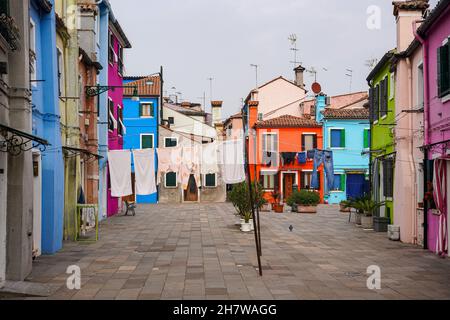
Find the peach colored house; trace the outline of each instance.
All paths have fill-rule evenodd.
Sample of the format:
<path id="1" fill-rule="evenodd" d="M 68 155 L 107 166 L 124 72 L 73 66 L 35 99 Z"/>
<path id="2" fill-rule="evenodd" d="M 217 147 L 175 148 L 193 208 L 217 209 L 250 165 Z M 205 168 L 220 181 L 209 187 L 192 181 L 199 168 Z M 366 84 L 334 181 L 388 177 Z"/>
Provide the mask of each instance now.
<path id="1" fill-rule="evenodd" d="M 244 133 L 242 116 L 241 112 L 233 115 L 224 121 L 223 126 L 223 132 L 224 140 L 231 140 L 242 139 Z"/>
<path id="2" fill-rule="evenodd" d="M 417 1 L 409 1 L 407 2 L 394 2 L 394 14 L 397 24 L 397 53 L 394 58 L 394 73 L 395 81 L 391 81 L 395 90 L 396 120 L 396 125 L 394 129 L 394 140 L 396 152 L 394 179 L 394 225 L 400 226 L 400 240 L 405 243 L 418 244 L 422 245 L 424 238 L 422 200 L 423 202 L 423 154 L 420 149 L 423 144 L 423 115 L 424 101 L 423 52 L 420 43 L 414 40 L 414 32 L 413 28 L 415 21 L 420 21 L 425 11 L 428 7 L 428 3 Z"/>

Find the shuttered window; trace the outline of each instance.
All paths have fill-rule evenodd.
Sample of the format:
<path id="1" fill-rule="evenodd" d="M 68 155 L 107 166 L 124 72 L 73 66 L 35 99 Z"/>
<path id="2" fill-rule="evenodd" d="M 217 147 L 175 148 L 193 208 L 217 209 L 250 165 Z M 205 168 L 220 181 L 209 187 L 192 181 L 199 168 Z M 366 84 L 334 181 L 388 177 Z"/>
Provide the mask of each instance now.
<path id="1" fill-rule="evenodd" d="M 216 183 L 216 174 L 206 174 L 205 177 L 205 187 L 214 188 L 217 186 Z"/>
<path id="2" fill-rule="evenodd" d="M 142 117 L 153 117 L 154 113 L 154 107 L 153 103 L 144 103 L 140 104 L 139 116 Z"/>
<path id="3" fill-rule="evenodd" d="M 263 165 L 278 166 L 278 134 L 271 134 L 267 133 L 262 135 L 262 163 Z"/>
<path id="4" fill-rule="evenodd" d="M 334 177 L 333 187 L 333 191 L 344 191 L 345 189 L 345 175 L 343 174 L 335 174 Z"/>
<path id="5" fill-rule="evenodd" d="M 330 132 L 330 147 L 333 148 L 345 148 L 346 144 L 346 139 L 345 130 L 343 129 L 331 129 Z"/>
<path id="6" fill-rule="evenodd" d="M 393 159 L 387 159 L 383 161 L 383 189 L 384 197 L 390 198 L 393 197 L 393 191 L 394 167 L 394 163 Z"/>
<path id="7" fill-rule="evenodd" d="M 108 118 L 108 128 L 110 131 L 114 131 L 115 127 L 116 120 L 114 117 L 114 103 L 112 100 L 108 100 L 108 107 L 109 111 Z"/>
<path id="8" fill-rule="evenodd" d="M 384 117 L 387 115 L 388 103 L 388 77 L 385 77 L 381 82 L 380 105 L 380 117 Z"/>
<path id="9" fill-rule="evenodd" d="M 149 135 L 144 135 L 146 134 L 142 135 L 141 136 L 141 149 L 149 149 L 153 148 L 153 135 L 147 134 Z"/>
<path id="10" fill-rule="evenodd" d="M 302 151 L 308 151 L 312 150 L 317 149 L 317 135 L 313 134 L 302 134 Z"/>
<path id="11" fill-rule="evenodd" d="M 374 90 L 374 98 L 373 113 L 374 121 L 378 121 L 379 117 L 379 113 L 380 97 L 380 87 L 381 86 L 377 85 Z"/>
<path id="12" fill-rule="evenodd" d="M 271 172 L 267 172 L 261 171 L 260 176 L 260 180 L 259 180 L 264 190 L 274 190 L 275 188 L 275 184 L 276 174 Z"/>
<path id="13" fill-rule="evenodd" d="M 177 186 L 177 174 L 174 172 L 170 172 L 165 174 L 165 187 L 168 188 L 176 188 Z"/>
<path id="14" fill-rule="evenodd" d="M 172 147 L 176 147 L 178 143 L 178 139 L 176 138 L 166 137 L 165 140 L 165 147 L 168 148 Z"/>
<path id="15" fill-rule="evenodd" d="M 450 39 L 446 44 L 438 48 L 437 56 L 438 80 L 438 95 L 440 98 L 450 94 Z"/>
<path id="16" fill-rule="evenodd" d="M 363 148 L 365 149 L 369 149 L 370 147 L 370 129 L 364 129 L 363 144 Z"/>
<path id="17" fill-rule="evenodd" d="M 301 189 L 308 190 L 312 190 L 311 185 L 312 176 L 313 172 L 307 171 L 302 171 L 301 174 Z M 321 176 L 319 171 L 318 174 L 319 188 L 320 190 L 321 182 Z"/>

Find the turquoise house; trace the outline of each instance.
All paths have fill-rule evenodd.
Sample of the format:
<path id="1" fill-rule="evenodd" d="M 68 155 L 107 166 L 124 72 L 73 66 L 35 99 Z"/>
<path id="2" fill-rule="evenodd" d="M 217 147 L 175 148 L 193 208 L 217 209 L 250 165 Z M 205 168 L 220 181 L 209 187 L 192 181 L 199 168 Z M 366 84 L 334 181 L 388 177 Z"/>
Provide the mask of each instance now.
<path id="1" fill-rule="evenodd" d="M 124 89 L 123 110 L 123 119 L 125 130 L 123 133 L 124 142 L 123 149 L 135 150 L 142 149 L 154 149 L 158 148 L 159 111 L 161 91 L 161 82 L 159 76 L 149 76 L 145 77 L 124 77 L 123 86 L 129 87 Z M 141 204 L 153 204 L 158 202 L 158 193 L 150 195 L 132 195 L 130 200 L 134 201 Z M 134 164 L 132 160 L 132 182 L 134 191 Z M 157 159 L 155 150 L 155 177 L 157 169 Z"/>
<path id="2" fill-rule="evenodd" d="M 342 103 L 338 106 L 333 105 L 333 98 L 329 98 L 322 94 L 317 96 L 316 101 L 316 117 L 323 125 L 324 149 L 333 151 L 334 165 L 334 185 L 332 190 L 325 190 L 325 200 L 330 204 L 338 204 L 342 201 L 352 198 L 357 198 L 369 192 L 369 161 L 370 139 L 370 130 L 368 102 L 368 97 L 359 98 L 356 100 L 349 99 L 348 105 Z"/>

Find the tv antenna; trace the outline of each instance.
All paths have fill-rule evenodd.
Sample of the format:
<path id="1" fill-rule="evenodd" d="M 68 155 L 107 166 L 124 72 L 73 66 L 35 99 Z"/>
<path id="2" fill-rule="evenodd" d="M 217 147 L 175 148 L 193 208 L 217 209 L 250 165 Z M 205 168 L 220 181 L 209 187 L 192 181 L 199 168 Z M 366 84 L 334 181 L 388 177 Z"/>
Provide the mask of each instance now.
<path id="1" fill-rule="evenodd" d="M 213 98 L 213 82 L 214 78 L 213 77 L 210 77 L 206 79 L 210 82 L 210 102 L 212 102 Z"/>
<path id="2" fill-rule="evenodd" d="M 370 68 L 372 71 L 373 69 L 378 63 L 378 59 L 376 58 L 372 58 L 367 60 L 366 59 L 365 66 L 366 66 Z"/>
<path id="3" fill-rule="evenodd" d="M 309 69 L 304 70 L 308 73 L 310 73 L 313 77 L 314 75 L 315 82 L 317 82 L 317 77 L 318 71 L 313 67 L 312 67 Z M 328 71 L 328 69 L 324 67 L 321 68 L 324 72 Z"/>
<path id="4" fill-rule="evenodd" d="M 297 44 L 298 38 L 296 34 L 291 34 L 288 38 L 291 44 L 291 46 L 290 50 L 293 51 L 294 55 L 294 60 L 290 62 L 294 65 L 294 68 L 298 66 L 296 65 L 301 65 L 302 63 L 298 61 L 297 60 L 297 52 L 300 50 L 297 48 Z"/>
<path id="5" fill-rule="evenodd" d="M 255 88 L 257 91 L 258 87 L 258 71 L 259 65 L 255 64 L 250 64 L 251 67 L 255 68 L 256 82 L 256 86 Z"/>
<path id="6" fill-rule="evenodd" d="M 353 75 L 353 70 L 349 68 L 347 68 L 346 71 L 348 73 L 344 74 L 348 77 L 349 77 L 350 81 L 350 89 L 349 93 L 353 92 L 352 91 L 352 87 Z"/>

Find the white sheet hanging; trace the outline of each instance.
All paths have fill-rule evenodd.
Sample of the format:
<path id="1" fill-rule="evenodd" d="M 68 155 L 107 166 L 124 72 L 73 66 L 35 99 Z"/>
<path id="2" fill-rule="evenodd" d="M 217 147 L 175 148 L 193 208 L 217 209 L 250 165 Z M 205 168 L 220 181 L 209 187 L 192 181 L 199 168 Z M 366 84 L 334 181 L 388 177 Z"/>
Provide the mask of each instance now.
<path id="1" fill-rule="evenodd" d="M 220 157 L 222 165 L 222 176 L 224 183 L 229 184 L 235 184 L 240 183 L 246 180 L 244 154 L 244 147 L 243 140 L 236 140 L 226 141 L 222 143 L 219 149 L 220 153 Z"/>
<path id="2" fill-rule="evenodd" d="M 117 150 L 115 151 L 108 151 L 108 157 L 109 171 L 111 186 L 111 197 L 124 197 L 133 194 L 132 188 L 131 175 L 131 152 L 128 150 Z"/>
<path id="3" fill-rule="evenodd" d="M 202 149 L 201 154 L 201 174 L 212 174 L 217 173 L 219 172 L 218 159 L 218 146 L 216 142 L 207 144 L 201 146 Z"/>
<path id="4" fill-rule="evenodd" d="M 158 169 L 157 180 L 159 185 L 161 182 L 161 176 L 166 173 L 171 172 L 179 173 L 180 169 L 180 165 L 182 160 L 182 147 L 172 147 L 170 148 L 157 148 L 158 158 Z"/>
<path id="5" fill-rule="evenodd" d="M 135 193 L 138 195 L 149 195 L 153 194 L 157 192 L 155 177 L 155 149 L 145 149 L 143 150 L 134 150 L 133 153 L 134 158 L 135 180 Z"/>

